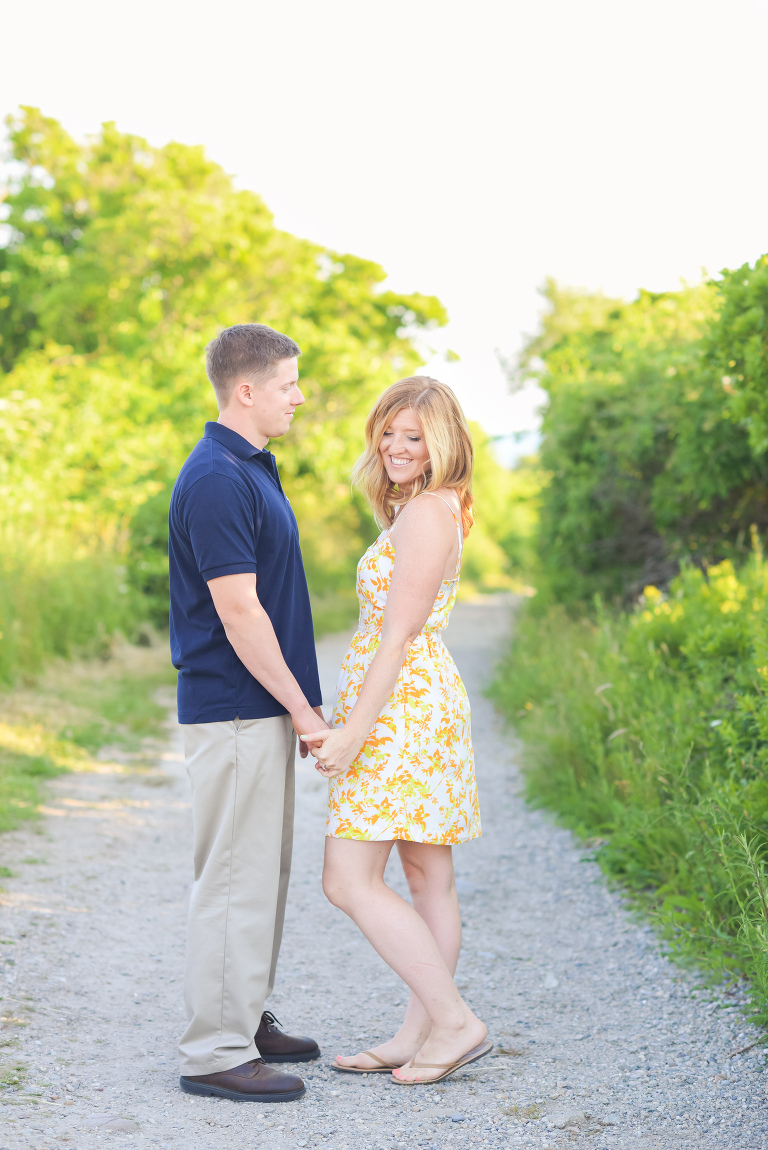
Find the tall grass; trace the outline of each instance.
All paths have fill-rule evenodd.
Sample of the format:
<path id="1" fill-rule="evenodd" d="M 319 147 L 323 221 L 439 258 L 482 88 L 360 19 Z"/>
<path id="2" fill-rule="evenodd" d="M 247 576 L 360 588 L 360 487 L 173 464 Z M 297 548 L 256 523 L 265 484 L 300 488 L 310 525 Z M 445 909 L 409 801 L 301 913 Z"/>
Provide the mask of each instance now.
<path id="1" fill-rule="evenodd" d="M 128 575 L 123 554 L 108 546 L 80 548 L 65 538 L 45 547 L 6 539 L 0 550 L 0 684 L 10 684 L 40 672 L 50 658 L 98 654 L 109 649 L 115 633 L 134 637 L 148 618 L 162 628 L 166 617 L 157 607 L 156 600 L 144 594 Z M 357 616 L 357 604 L 352 582 L 342 591 L 311 597 L 316 636 L 351 626 Z"/>
<path id="2" fill-rule="evenodd" d="M 40 546 L 38 542 L 27 542 L 5 533 L 0 550 L 0 683 L 12 683 L 22 676 L 37 673 L 49 657 L 70 655 L 76 652 L 94 652 L 116 631 L 131 633 L 142 620 L 140 596 L 128 585 L 120 554 L 106 547 L 83 549 L 64 537 Z"/>
<path id="3" fill-rule="evenodd" d="M 575 620 L 559 607 L 539 616 L 530 607 L 520 620 L 514 642 L 492 688 L 497 702 L 524 739 L 529 796 L 537 803 L 557 811 L 564 823 L 594 844 L 600 864 L 654 910 L 672 947 L 716 969 L 750 977 L 759 1017 L 768 1022 L 768 776 L 768 713 L 765 702 L 768 679 L 768 566 L 758 553 L 738 575 L 728 562 L 703 572 L 686 568 L 666 595 L 649 586 L 635 612 L 617 615 L 597 605 L 592 618 Z"/>

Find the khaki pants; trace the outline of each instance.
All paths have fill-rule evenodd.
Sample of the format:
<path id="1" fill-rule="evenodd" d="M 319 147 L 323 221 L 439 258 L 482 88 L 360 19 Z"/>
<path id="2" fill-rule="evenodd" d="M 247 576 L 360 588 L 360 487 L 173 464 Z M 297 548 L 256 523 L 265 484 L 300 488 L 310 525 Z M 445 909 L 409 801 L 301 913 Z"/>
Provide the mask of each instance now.
<path id="1" fill-rule="evenodd" d="M 194 882 L 190 902 L 185 980 L 185 999 L 189 1023 L 180 1043 L 181 1075 L 198 1075 L 225 1071 L 259 1056 L 254 1039 L 266 998 L 273 988 L 282 932 L 291 858 L 294 805 L 294 771 L 295 737 L 289 716 L 183 726 L 186 762 L 191 785 L 194 843 Z"/>

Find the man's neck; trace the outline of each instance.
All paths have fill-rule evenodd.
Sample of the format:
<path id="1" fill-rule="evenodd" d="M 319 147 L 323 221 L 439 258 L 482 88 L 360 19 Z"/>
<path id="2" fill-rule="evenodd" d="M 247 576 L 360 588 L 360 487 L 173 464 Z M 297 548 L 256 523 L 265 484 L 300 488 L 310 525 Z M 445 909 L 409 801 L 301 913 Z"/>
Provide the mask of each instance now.
<path id="1" fill-rule="evenodd" d="M 258 449 L 263 450 L 268 441 L 268 437 L 261 434 L 255 429 L 248 418 L 237 411 L 231 411 L 227 408 L 219 413 L 217 422 L 240 435 Z"/>

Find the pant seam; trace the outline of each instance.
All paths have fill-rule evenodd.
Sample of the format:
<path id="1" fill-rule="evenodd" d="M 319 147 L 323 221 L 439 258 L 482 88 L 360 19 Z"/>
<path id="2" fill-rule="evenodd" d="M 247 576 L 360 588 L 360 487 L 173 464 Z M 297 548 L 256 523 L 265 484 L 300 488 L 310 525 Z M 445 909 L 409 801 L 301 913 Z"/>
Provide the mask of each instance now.
<path id="1" fill-rule="evenodd" d="M 229 915 L 232 887 L 233 853 L 233 846 L 235 839 L 235 828 L 238 792 L 239 772 L 238 739 L 238 728 L 235 728 L 234 757 L 235 774 L 233 804 L 230 840 L 230 854 L 224 936 L 221 977 L 221 984 L 222 988 L 219 1039 L 223 1038 L 223 1027 L 224 1002 L 226 991 L 226 970 L 229 920 Z"/>

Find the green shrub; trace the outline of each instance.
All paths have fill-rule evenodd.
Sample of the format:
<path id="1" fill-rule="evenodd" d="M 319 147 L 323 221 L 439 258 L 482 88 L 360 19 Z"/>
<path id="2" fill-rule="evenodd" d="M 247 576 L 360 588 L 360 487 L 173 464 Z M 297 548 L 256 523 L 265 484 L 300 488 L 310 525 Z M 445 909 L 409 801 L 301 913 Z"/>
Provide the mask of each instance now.
<path id="1" fill-rule="evenodd" d="M 565 824 L 595 844 L 600 864 L 655 910 L 672 945 L 720 969 L 743 972 L 753 980 L 755 1003 L 768 1020 L 768 906 L 763 900 L 765 863 L 768 859 L 768 614 L 768 566 L 757 553 L 738 575 L 728 560 L 704 573 L 687 565 L 665 593 L 648 586 L 634 611 L 617 615 L 597 604 L 593 617 L 573 620 L 561 605 L 542 615 L 529 610 L 519 621 L 512 650 L 500 669 L 493 692 L 499 706 L 524 738 L 528 793 L 533 800 L 558 812 Z"/>

